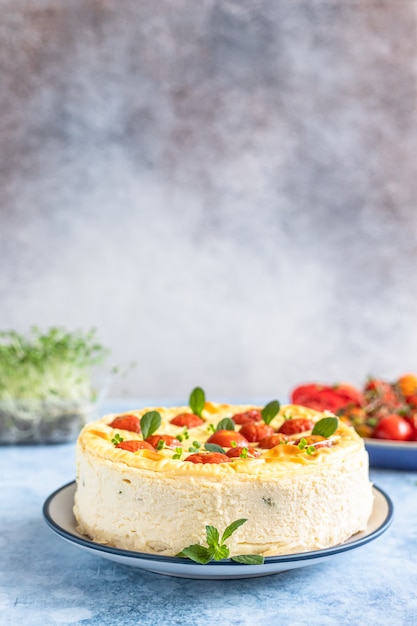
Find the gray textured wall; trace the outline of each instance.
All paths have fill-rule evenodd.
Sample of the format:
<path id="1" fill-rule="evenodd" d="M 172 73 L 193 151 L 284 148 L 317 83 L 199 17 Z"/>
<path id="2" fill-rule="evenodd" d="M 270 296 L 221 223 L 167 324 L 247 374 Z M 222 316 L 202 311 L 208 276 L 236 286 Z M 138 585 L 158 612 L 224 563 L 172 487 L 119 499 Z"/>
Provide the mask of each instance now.
<path id="1" fill-rule="evenodd" d="M 33 323 L 81 328 L 97 327 L 102 341 L 112 349 L 115 364 L 138 363 L 130 375 L 115 382 L 112 395 L 149 395 L 185 397 L 194 384 L 203 384 L 209 396 L 284 396 L 292 385 L 308 379 L 361 381 L 369 373 L 390 377 L 417 368 L 417 209 L 417 111 L 417 6 L 415 1 L 233 0 L 101 0 L 0 0 L 0 328 L 26 329 Z"/>

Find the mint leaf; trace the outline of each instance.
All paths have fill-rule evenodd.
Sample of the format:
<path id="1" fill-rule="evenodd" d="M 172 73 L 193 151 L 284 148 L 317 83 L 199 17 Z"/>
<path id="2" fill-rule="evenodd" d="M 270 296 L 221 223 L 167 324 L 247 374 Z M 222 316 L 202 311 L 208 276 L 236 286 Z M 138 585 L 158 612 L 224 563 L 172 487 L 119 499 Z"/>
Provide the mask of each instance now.
<path id="1" fill-rule="evenodd" d="M 213 548 L 213 556 L 214 560 L 221 560 L 229 557 L 230 552 L 227 546 L 223 544 L 224 545 L 217 545 L 217 546 Z"/>
<path id="2" fill-rule="evenodd" d="M 186 557 L 198 563 L 203 564 L 207 564 L 212 558 L 212 553 L 210 549 L 206 547 L 202 546 L 198 544 L 192 544 L 181 551 L 177 556 Z"/>
<path id="3" fill-rule="evenodd" d="M 191 393 L 189 399 L 189 405 L 193 413 L 201 417 L 202 411 L 204 407 L 205 401 L 205 392 L 199 387 L 195 387 Z"/>
<path id="4" fill-rule="evenodd" d="M 223 533 L 221 540 L 222 544 L 223 543 L 242 525 L 247 522 L 247 519 L 242 518 L 234 521 L 227 527 Z"/>
<path id="5" fill-rule="evenodd" d="M 204 446 L 205 449 L 210 452 L 216 452 L 220 453 L 225 454 L 225 449 L 222 447 L 216 444 L 208 443 L 207 442 Z"/>
<path id="6" fill-rule="evenodd" d="M 217 546 L 219 542 L 219 531 L 213 526 L 207 525 L 206 528 L 206 534 L 207 542 L 208 546 L 213 547 Z"/>
<path id="7" fill-rule="evenodd" d="M 140 421 L 141 431 L 144 440 L 153 434 L 160 427 L 161 423 L 161 417 L 158 411 L 149 411 L 143 415 Z"/>
<path id="8" fill-rule="evenodd" d="M 273 400 L 264 407 L 261 412 L 261 415 L 264 422 L 269 425 L 274 418 L 278 413 L 280 409 L 280 404 L 277 400 Z"/>
<path id="9" fill-rule="evenodd" d="M 239 563 L 249 565 L 259 565 L 264 564 L 264 557 L 261 555 L 238 555 L 240 556 L 235 556 L 231 557 L 231 560 L 236 562 Z"/>
<path id="10" fill-rule="evenodd" d="M 319 435 L 328 438 L 337 430 L 338 424 L 338 417 L 326 417 L 319 420 L 315 425 L 312 431 L 312 435 Z"/>
<path id="11" fill-rule="evenodd" d="M 217 424 L 216 431 L 223 430 L 229 430 L 234 431 L 235 429 L 235 425 L 234 421 L 230 418 L 225 417 L 227 418 L 224 418 Z"/>

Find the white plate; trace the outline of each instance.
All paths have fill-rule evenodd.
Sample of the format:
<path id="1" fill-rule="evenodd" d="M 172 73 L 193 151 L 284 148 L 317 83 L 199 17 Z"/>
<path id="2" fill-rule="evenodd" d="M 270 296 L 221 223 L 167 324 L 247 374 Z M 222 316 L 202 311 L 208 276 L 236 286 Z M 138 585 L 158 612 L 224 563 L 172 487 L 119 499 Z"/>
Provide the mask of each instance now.
<path id="1" fill-rule="evenodd" d="M 357 548 L 375 539 L 387 530 L 392 521 L 393 507 L 391 500 L 380 488 L 373 487 L 375 499 L 373 511 L 366 531 L 358 533 L 344 543 L 327 549 L 295 554 L 267 557 L 263 565 L 245 565 L 236 563 L 228 559 L 203 565 L 182 558 L 161 556 L 119 549 L 96 543 L 77 532 L 76 525 L 72 510 L 76 485 L 73 481 L 51 494 L 45 502 L 43 512 L 45 520 L 51 529 L 61 537 L 88 552 L 123 564 L 141 568 L 154 573 L 197 579 L 224 579 L 256 577 L 274 574 L 297 568 L 316 564 L 349 550 Z"/>
<path id="2" fill-rule="evenodd" d="M 367 438 L 364 439 L 366 448 L 368 452 L 371 467 L 405 470 L 413 471 L 417 469 L 417 442 L 398 441 Z"/>

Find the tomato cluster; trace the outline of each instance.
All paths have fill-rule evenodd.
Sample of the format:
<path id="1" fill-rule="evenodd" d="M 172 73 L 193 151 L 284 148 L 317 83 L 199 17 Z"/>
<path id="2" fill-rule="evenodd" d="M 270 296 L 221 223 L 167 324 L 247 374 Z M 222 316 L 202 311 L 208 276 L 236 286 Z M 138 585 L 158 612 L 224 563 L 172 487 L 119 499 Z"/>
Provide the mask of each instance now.
<path id="1" fill-rule="evenodd" d="M 242 413 L 238 413 L 221 421 L 226 422 L 224 429 L 221 424 L 203 443 L 194 441 L 189 451 L 194 452 L 185 456 L 182 460 L 195 463 L 221 463 L 230 462 L 236 458 L 258 458 L 263 451 L 285 443 L 296 445 L 303 441 L 300 451 L 306 446 L 312 446 L 314 450 L 334 444 L 321 435 L 311 435 L 315 422 L 307 418 L 293 417 L 287 418 L 276 431 L 260 409 L 251 409 Z M 123 439 L 119 436 L 112 440 L 115 447 L 133 452 L 144 449 L 156 451 L 162 448 L 170 449 L 181 456 L 175 458 L 182 458 L 182 435 L 152 434 L 141 440 Z M 137 416 L 130 414 L 126 414 L 115 417 L 109 427 L 141 434 L 141 423 Z M 187 431 L 204 424 L 204 419 L 192 413 L 182 413 L 170 419 L 170 423 Z"/>
<path id="2" fill-rule="evenodd" d="M 345 421 L 353 426 L 362 437 L 402 441 L 417 441 L 417 374 L 405 374 L 393 382 L 389 382 L 375 378 L 369 378 L 360 390 L 345 383 L 331 386 L 312 383 L 298 386 L 291 392 L 291 401 L 296 404 L 322 411 L 327 409 L 335 413 Z"/>

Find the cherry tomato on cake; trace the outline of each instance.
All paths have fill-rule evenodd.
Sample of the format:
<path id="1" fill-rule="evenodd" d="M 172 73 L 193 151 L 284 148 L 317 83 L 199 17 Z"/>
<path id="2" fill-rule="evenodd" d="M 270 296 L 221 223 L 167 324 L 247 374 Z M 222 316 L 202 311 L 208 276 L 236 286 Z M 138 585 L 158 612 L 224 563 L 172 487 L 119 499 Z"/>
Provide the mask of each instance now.
<path id="1" fill-rule="evenodd" d="M 252 409 L 254 410 L 249 410 L 244 412 L 233 415 L 231 419 L 238 425 L 241 425 L 252 422 L 258 422 L 262 420 L 261 411 L 256 409 Z"/>
<path id="2" fill-rule="evenodd" d="M 170 423 L 180 427 L 193 428 L 204 424 L 204 420 L 196 414 L 190 413 L 184 413 L 176 416 L 170 420 Z"/>
<path id="3" fill-rule="evenodd" d="M 278 433 L 282 433 L 286 435 L 291 435 L 314 429 L 314 421 L 307 418 L 292 418 L 287 420 L 282 424 L 278 430 Z"/>
<path id="4" fill-rule="evenodd" d="M 175 448 L 176 447 L 180 447 L 181 445 L 180 441 L 173 436 L 164 434 L 155 434 L 147 437 L 146 441 L 151 444 L 156 449 L 160 441 L 164 441 L 165 447 Z"/>
<path id="5" fill-rule="evenodd" d="M 240 432 L 228 430 L 219 430 L 214 433 L 208 438 L 207 443 L 216 444 L 224 448 L 235 447 L 248 447 L 249 442 Z"/>
<path id="6" fill-rule="evenodd" d="M 206 453 L 195 453 L 188 456 L 184 461 L 188 461 L 196 464 L 200 463 L 207 464 L 205 463 L 215 464 L 229 462 L 232 460 L 225 454 L 220 453 L 216 452 L 208 452 Z"/>
<path id="7" fill-rule="evenodd" d="M 269 449 L 288 441 L 288 439 L 286 435 L 282 433 L 274 433 L 274 434 L 264 437 L 259 441 L 258 446 L 263 449 Z"/>
<path id="8" fill-rule="evenodd" d="M 135 452 L 142 449 L 147 449 L 155 451 L 155 449 L 149 442 L 141 440 L 130 440 L 128 441 L 123 441 L 115 445 L 115 447 L 130 451 L 131 452 Z"/>
<path id="9" fill-rule="evenodd" d="M 382 418 L 377 425 L 374 432 L 374 437 L 379 439 L 398 440 L 404 441 L 409 440 L 413 432 L 412 426 L 408 420 L 396 414 L 391 414 Z"/>
<path id="10" fill-rule="evenodd" d="M 110 427 L 133 432 L 137 433 L 141 433 L 140 420 L 137 416 L 130 414 L 126 415 L 121 415 L 116 417 L 109 425 Z"/>
<path id="11" fill-rule="evenodd" d="M 251 422 L 243 425 L 239 431 L 241 435 L 246 438 L 248 442 L 257 442 L 266 437 L 274 433 L 274 429 L 270 426 L 263 423 L 259 423 Z"/>

